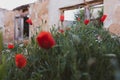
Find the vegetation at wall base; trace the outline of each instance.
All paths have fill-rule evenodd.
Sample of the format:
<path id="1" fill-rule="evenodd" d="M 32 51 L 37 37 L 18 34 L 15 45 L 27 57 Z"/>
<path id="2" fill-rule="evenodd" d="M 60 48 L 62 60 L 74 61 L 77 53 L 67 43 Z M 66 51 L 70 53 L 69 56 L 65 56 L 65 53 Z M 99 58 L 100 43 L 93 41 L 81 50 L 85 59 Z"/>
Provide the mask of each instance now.
<path id="1" fill-rule="evenodd" d="M 9 49 L 6 47 L 2 52 L 2 64 L 0 64 L 0 74 L 4 75 L 3 76 L 2 79 L 0 76 L 0 80 L 116 80 L 117 77 L 115 77 L 119 74 L 120 58 L 120 42 L 118 37 L 116 36 L 113 38 L 109 32 L 101 28 L 97 28 L 89 24 L 90 25 L 85 25 L 79 22 L 76 25 L 71 27 L 70 30 L 66 30 L 62 33 L 55 29 L 51 30 L 51 32 L 56 42 L 55 46 L 49 49 L 46 49 L 40 48 L 36 40 L 36 35 L 34 35 L 31 39 L 31 41 L 27 46 L 23 44 L 15 44 L 15 46 L 13 49 Z M 22 54 L 26 57 L 27 61 L 27 64 L 24 68 L 20 69 L 15 65 L 15 55 L 18 54 Z"/>
<path id="2" fill-rule="evenodd" d="M 81 13 L 77 15 L 76 20 L 78 16 L 79 17 L 80 17 L 79 21 L 75 21 L 77 22 L 69 28 L 58 30 L 54 28 L 50 30 L 53 38 L 52 40 L 50 33 L 45 39 L 51 39 L 46 42 L 46 40 L 38 43 L 37 39 L 36 41 L 37 35 L 40 33 L 36 33 L 31 39 L 29 43 L 25 43 L 13 44 L 9 45 L 9 49 L 6 45 L 2 52 L 2 64 L 0 64 L 0 80 L 120 80 L 120 38 L 116 36 L 114 36 L 107 31 L 102 28 L 103 27 L 103 23 L 99 23 L 101 22 L 99 20 L 91 21 L 86 25 L 84 23 L 84 16 L 83 18 L 84 13 L 82 10 Z M 39 44 L 43 43 L 47 43 L 44 45 L 44 44 L 41 46 L 46 46 L 46 44 L 49 44 L 49 42 L 54 42 L 55 39 L 55 43 L 50 46 L 49 45 L 49 49 L 43 47 L 41 48 Z M 100 16 L 100 18 L 103 14 L 103 12 L 99 12 Z M 18 58 L 17 60 L 16 56 L 17 54 L 21 54 Z M 38 40 L 40 40 L 41 39 L 41 35 L 40 35 Z M 42 37 L 43 40 L 45 38 L 43 37 Z"/>

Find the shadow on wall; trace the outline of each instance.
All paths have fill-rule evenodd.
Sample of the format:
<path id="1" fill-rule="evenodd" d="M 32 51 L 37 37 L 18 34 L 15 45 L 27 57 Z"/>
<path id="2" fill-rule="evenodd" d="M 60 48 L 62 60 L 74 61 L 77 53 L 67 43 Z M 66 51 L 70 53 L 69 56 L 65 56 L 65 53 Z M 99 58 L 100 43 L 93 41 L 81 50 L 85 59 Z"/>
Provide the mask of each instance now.
<path id="1" fill-rule="evenodd" d="M 113 34 L 118 35 L 116 36 L 120 36 L 120 24 L 115 23 L 117 24 L 114 23 L 112 24 L 111 24 L 108 30 Z"/>
<path id="2" fill-rule="evenodd" d="M 109 31 L 113 34 L 118 35 L 116 36 L 120 36 L 120 22 L 119 24 L 120 18 L 120 5 L 116 5 L 115 11 L 112 18 L 113 22 L 109 27 Z"/>

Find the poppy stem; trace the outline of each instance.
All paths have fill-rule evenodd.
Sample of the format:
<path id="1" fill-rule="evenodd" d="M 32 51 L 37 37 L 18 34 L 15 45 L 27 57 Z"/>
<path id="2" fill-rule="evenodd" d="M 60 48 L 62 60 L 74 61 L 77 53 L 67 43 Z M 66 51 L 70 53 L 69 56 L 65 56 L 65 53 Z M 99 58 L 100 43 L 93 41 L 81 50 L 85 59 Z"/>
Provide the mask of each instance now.
<path id="1" fill-rule="evenodd" d="M 63 22 L 61 22 L 61 26 L 63 30 L 64 27 Z"/>

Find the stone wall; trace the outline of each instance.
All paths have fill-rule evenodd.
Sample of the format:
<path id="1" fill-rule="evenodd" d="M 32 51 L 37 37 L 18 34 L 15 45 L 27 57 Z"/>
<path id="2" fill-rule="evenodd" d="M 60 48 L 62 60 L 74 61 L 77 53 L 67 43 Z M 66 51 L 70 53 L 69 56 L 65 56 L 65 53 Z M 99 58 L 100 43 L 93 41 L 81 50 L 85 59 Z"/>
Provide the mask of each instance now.
<path id="1" fill-rule="evenodd" d="M 5 17 L 5 13 L 8 11 L 4 9 L 2 9 L 0 7 L 0 33 L 1 31 L 4 36 L 4 25 Z"/>
<path id="2" fill-rule="evenodd" d="M 12 42 L 13 42 L 14 38 L 14 12 L 11 11 L 7 11 L 5 14 L 5 20 L 4 25 L 5 23 L 4 28 L 4 41 L 5 43 Z"/>
<path id="3" fill-rule="evenodd" d="M 2 30 L 3 34 L 3 38 L 4 42 L 5 43 L 9 41 L 13 41 L 13 32 L 14 34 L 13 27 L 13 17 L 14 15 L 12 11 L 9 11 L 4 9 L 0 9 L 0 26 Z"/>
<path id="4" fill-rule="evenodd" d="M 4 19 L 5 15 L 4 15 L 7 10 L 1 9 L 0 10 L 0 27 L 3 28 L 4 26 L 4 20 L 5 18 Z"/>
<path id="5" fill-rule="evenodd" d="M 43 1 L 39 1 L 34 3 L 30 5 L 29 12 L 31 20 L 32 18 L 33 24 L 31 27 L 32 29 L 31 30 L 33 34 L 34 30 L 38 27 L 41 27 L 42 30 L 48 31 L 49 30 L 48 23 L 49 22 L 48 15 L 48 8 L 49 0 L 45 0 Z"/>
<path id="6" fill-rule="evenodd" d="M 58 3 L 58 0 L 38 0 L 37 2 L 30 4 L 29 13 L 29 15 L 33 23 L 34 24 L 30 26 L 30 34 L 31 36 L 36 33 L 37 30 L 38 32 L 38 28 L 41 27 L 42 30 L 48 31 L 50 27 L 53 27 L 51 26 L 56 25 L 57 28 L 60 24 L 59 18 L 60 12 L 60 8 L 68 7 L 70 6 L 79 4 L 84 2 L 84 0 L 60 0 Z M 108 28 L 112 34 L 113 33 L 119 35 L 120 31 L 120 22 L 119 24 L 120 18 L 120 0 L 104 0 L 104 14 L 107 14 L 108 16 L 104 24 L 105 28 Z M 4 25 L 4 42 L 13 42 L 14 40 L 14 19 L 15 15 L 19 14 L 19 11 L 10 11 L 4 12 L 4 14 L 0 11 L 0 24 Z M 1 23 L 3 23 L 3 19 L 4 20 L 4 24 Z M 86 1 L 90 1 L 92 0 L 88 0 Z M 3 16 L 3 14 L 4 15 L 4 19 Z"/>
<path id="7" fill-rule="evenodd" d="M 36 33 L 37 30 L 38 32 L 38 27 L 41 27 L 41 29 L 47 31 L 49 30 L 48 23 L 48 4 L 49 0 L 45 0 L 45 1 L 40 2 L 42 1 L 40 1 L 30 4 L 29 13 L 29 15 L 33 23 L 33 25 L 30 25 L 30 36 L 31 36 Z M 14 20 L 16 15 L 18 15 L 22 12 L 16 10 L 14 11 L 8 11 L 4 13 L 4 20 L 5 18 L 4 22 L 2 22 L 4 25 L 4 36 L 3 34 L 4 38 L 4 43 L 14 42 L 14 22 L 15 22 Z"/>

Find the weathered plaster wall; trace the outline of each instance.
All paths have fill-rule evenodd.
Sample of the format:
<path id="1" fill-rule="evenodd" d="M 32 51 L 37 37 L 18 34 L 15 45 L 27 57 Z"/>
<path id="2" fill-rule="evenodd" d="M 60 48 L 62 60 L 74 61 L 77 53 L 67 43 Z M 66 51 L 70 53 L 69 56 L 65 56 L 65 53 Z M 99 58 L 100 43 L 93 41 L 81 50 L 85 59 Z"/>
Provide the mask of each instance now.
<path id="1" fill-rule="evenodd" d="M 3 37 L 4 43 L 8 43 L 7 42 L 13 41 L 14 35 L 13 36 L 14 32 L 14 25 L 13 21 L 14 13 L 11 11 L 6 10 L 4 9 L 0 9 L 0 27 L 2 27 Z"/>
<path id="2" fill-rule="evenodd" d="M 1 9 L 0 10 L 0 27 L 4 28 L 2 27 L 4 27 L 4 23 L 5 17 L 4 19 L 5 15 L 4 15 L 6 11 L 7 10 Z"/>
<path id="3" fill-rule="evenodd" d="M 33 22 L 33 26 L 31 27 L 35 27 L 31 29 L 33 33 L 33 31 L 34 31 L 36 27 L 40 26 L 42 30 L 46 30 L 45 31 L 49 30 L 48 25 L 47 27 L 48 23 L 48 8 L 49 0 L 45 0 L 41 2 L 41 1 L 36 2 L 30 5 L 29 11 L 30 17 L 31 18 Z"/>
<path id="4" fill-rule="evenodd" d="M 29 15 L 33 23 L 34 24 L 30 26 L 30 34 L 31 36 L 36 33 L 36 30 L 37 32 L 39 25 L 41 28 L 41 29 L 46 31 L 49 30 L 48 23 L 48 6 L 49 0 L 45 0 L 41 2 L 42 1 L 40 1 L 30 4 L 29 13 Z M 4 24 L 4 43 L 13 42 L 14 42 L 14 20 L 15 16 L 20 14 L 22 12 L 18 11 L 10 11 L 4 12 L 4 18 L 3 20 L 3 13 L 1 13 L 1 11 L 0 10 L 0 14 L 2 14 L 1 16 L 0 17 L 0 23 L 3 24 Z"/>
<path id="5" fill-rule="evenodd" d="M 120 19 L 120 0 L 104 0 L 104 13 L 108 15 L 107 20 L 106 19 L 104 26 L 106 27 L 104 28 L 109 28 L 110 32 L 114 33 L 115 34 L 120 35 L 120 21 L 119 23 Z"/>
<path id="6" fill-rule="evenodd" d="M 50 0 L 48 8 L 49 18 L 49 26 L 55 25 L 54 24 L 58 26 L 59 25 L 60 25 L 59 17 L 60 13 L 59 8 L 67 7 L 70 6 L 79 4 L 84 2 L 84 0 L 58 0 L 60 1 L 56 0 Z M 91 0 L 86 0 L 89 1 L 93 1 Z"/>
<path id="7" fill-rule="evenodd" d="M 75 0 L 77 1 L 71 0 L 58 0 L 60 1 L 56 0 L 50 0 L 49 5 L 48 9 L 49 7 L 49 25 L 51 26 L 55 24 L 55 25 L 59 25 L 60 24 L 59 21 L 59 17 L 60 13 L 59 8 L 60 8 L 73 5 L 83 2 L 83 0 Z"/>
<path id="8" fill-rule="evenodd" d="M 77 1 L 71 0 L 58 0 L 60 1 L 56 0 L 41 0 L 43 1 L 38 1 L 34 3 L 30 4 L 29 13 L 31 15 L 29 15 L 33 22 L 33 25 L 30 26 L 30 31 L 31 29 L 30 33 L 31 35 L 35 33 L 36 32 L 38 28 L 36 27 L 40 26 L 42 29 L 43 30 L 48 31 L 50 27 L 55 24 L 57 28 L 58 25 L 60 25 L 59 17 L 60 13 L 60 10 L 59 9 L 61 8 L 70 6 L 82 3 L 85 1 L 83 0 L 75 0 Z M 104 13 L 108 15 L 107 19 L 104 24 L 105 28 L 109 28 L 110 32 L 117 34 L 119 34 L 120 32 L 120 22 L 119 24 L 120 18 L 120 0 L 104 0 Z M 15 15 L 19 14 L 19 12 L 17 11 L 10 11 L 4 12 L 4 14 L 0 12 L 0 24 L 4 25 L 5 26 L 4 33 L 5 33 L 4 36 L 4 42 L 12 42 L 14 39 L 14 19 Z M 86 1 L 90 1 L 92 0 L 88 0 Z M 4 23 L 3 21 L 4 19 Z"/>
<path id="9" fill-rule="evenodd" d="M 5 14 L 4 27 L 4 41 L 5 43 L 12 42 L 13 42 L 14 38 L 14 12 L 12 11 L 7 11 Z"/>
<path id="10" fill-rule="evenodd" d="M 2 9 L 0 7 L 0 31 L 2 31 L 3 36 L 4 34 L 5 28 L 4 30 L 5 23 L 4 25 L 5 18 L 5 14 L 7 11 L 8 10 Z"/>

